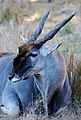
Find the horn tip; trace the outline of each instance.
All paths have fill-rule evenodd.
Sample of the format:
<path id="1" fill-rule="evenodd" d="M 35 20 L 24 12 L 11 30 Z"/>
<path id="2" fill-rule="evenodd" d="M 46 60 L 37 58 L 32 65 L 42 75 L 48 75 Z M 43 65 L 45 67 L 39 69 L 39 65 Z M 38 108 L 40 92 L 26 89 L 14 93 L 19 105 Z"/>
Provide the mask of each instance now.
<path id="1" fill-rule="evenodd" d="M 49 12 L 50 12 L 50 9 L 46 10 Z"/>
<path id="2" fill-rule="evenodd" d="M 58 45 L 59 48 L 60 44 L 61 46 L 63 42 L 60 42 Z"/>
<path id="3" fill-rule="evenodd" d="M 76 12 L 76 11 L 72 13 L 72 16 L 75 16 Z"/>
<path id="4" fill-rule="evenodd" d="M 48 15 L 50 13 L 50 9 L 48 9 L 47 11 Z"/>

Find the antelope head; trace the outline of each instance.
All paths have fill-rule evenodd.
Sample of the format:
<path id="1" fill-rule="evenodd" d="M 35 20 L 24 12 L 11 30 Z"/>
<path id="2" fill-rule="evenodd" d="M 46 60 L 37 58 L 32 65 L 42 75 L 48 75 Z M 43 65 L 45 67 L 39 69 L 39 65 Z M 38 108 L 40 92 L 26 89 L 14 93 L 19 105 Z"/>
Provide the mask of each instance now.
<path id="1" fill-rule="evenodd" d="M 75 14 L 75 12 L 70 15 L 70 16 L 66 18 L 55 26 L 53 29 L 42 38 L 37 41 L 36 40 L 38 36 L 39 36 L 42 31 L 45 21 L 47 18 L 49 14 L 50 10 L 48 10 L 44 16 L 42 18 L 37 28 L 28 41 L 21 35 L 20 35 L 22 39 L 25 43 L 22 44 L 24 45 L 19 46 L 19 52 L 15 58 L 14 58 L 13 62 L 13 66 L 12 70 L 9 75 L 9 80 L 13 82 L 18 82 L 16 81 L 24 80 L 32 76 L 33 76 L 37 75 L 38 77 L 38 73 L 44 68 L 45 64 L 44 60 L 46 57 L 47 56 L 51 53 L 55 51 L 62 43 L 54 45 L 55 46 L 48 47 L 44 47 L 44 45 L 47 41 L 52 39 L 57 32 L 69 21 L 70 21 Z"/>

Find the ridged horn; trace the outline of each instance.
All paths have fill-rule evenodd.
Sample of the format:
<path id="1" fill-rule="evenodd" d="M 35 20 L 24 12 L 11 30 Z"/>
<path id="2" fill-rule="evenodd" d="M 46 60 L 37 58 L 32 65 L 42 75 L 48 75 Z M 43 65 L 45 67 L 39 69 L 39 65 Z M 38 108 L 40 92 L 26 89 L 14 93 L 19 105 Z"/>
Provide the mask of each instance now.
<path id="1" fill-rule="evenodd" d="M 40 47 L 46 42 L 54 37 L 54 36 L 66 23 L 70 21 L 75 14 L 75 13 L 74 11 L 71 15 L 60 22 L 47 34 L 42 38 L 34 43 Z"/>
<path id="2" fill-rule="evenodd" d="M 50 10 L 47 10 L 47 11 L 43 17 L 42 18 L 36 30 L 35 31 L 32 35 L 30 39 L 29 38 L 29 42 L 28 40 L 27 43 L 34 42 L 41 33 L 45 22 L 49 14 Z"/>

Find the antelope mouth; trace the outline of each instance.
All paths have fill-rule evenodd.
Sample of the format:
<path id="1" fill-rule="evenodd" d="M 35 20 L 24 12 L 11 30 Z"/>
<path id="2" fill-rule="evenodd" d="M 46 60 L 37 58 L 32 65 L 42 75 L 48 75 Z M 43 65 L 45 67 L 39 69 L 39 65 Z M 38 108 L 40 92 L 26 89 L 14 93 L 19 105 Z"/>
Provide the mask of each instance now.
<path id="1" fill-rule="evenodd" d="M 17 78 L 15 77 L 13 78 L 12 78 L 11 82 L 14 83 L 16 83 L 24 79 L 20 78 Z"/>
<path id="2" fill-rule="evenodd" d="M 19 78 L 14 77 L 11 81 L 12 83 L 16 83 L 22 80 L 25 80 L 31 77 L 32 76 L 28 76 Z"/>
<path id="3" fill-rule="evenodd" d="M 33 71 L 29 72 L 27 75 L 26 72 L 23 76 L 19 76 L 15 75 L 12 79 L 8 79 L 13 83 L 16 83 L 22 80 L 26 80 L 34 75 Z"/>
<path id="4" fill-rule="evenodd" d="M 24 76 L 18 77 L 14 76 L 10 81 L 13 83 L 16 83 L 22 80 L 26 80 L 33 76 L 39 75 L 37 74 L 43 69 L 38 69 L 40 70 L 32 70 L 27 74 L 22 75 Z"/>

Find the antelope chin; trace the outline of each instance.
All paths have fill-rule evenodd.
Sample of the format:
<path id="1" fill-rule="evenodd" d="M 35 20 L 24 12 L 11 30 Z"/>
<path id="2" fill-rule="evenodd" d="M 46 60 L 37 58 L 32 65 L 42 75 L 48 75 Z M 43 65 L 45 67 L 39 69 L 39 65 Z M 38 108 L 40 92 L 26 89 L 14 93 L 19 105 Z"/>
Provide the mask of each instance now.
<path id="1" fill-rule="evenodd" d="M 22 78 L 18 78 L 14 77 L 11 81 L 13 83 L 14 83 L 18 82 L 22 80 Z"/>

